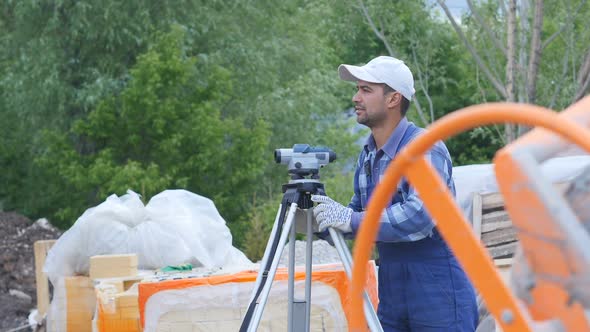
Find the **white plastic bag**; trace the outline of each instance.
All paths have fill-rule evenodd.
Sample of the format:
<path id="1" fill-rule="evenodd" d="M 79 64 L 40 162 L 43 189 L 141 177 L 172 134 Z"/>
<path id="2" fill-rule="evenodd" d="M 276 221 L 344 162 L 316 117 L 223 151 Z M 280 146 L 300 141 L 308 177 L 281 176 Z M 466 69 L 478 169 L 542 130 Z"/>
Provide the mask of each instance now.
<path id="1" fill-rule="evenodd" d="M 247 266 L 252 264 L 242 252 L 232 246 L 232 235 L 211 200 L 184 190 L 167 190 L 153 197 L 145 207 L 137 194 L 131 191 L 120 197 L 113 195 L 100 205 L 89 209 L 80 217 L 71 228 L 62 235 L 48 253 L 44 269 L 52 283 L 56 283 L 59 277 L 80 274 L 88 274 L 90 256 L 108 254 L 137 253 L 139 269 L 154 269 L 170 265 L 189 263 L 210 268 L 235 268 L 239 265 Z"/>
<path id="2" fill-rule="evenodd" d="M 475 193 L 485 194 L 498 192 L 498 188 L 494 171 L 493 164 L 482 164 L 478 165 L 470 165 L 453 167 L 453 177 L 456 188 L 456 198 L 464 214 L 468 219 L 472 219 L 472 207 L 473 197 Z M 541 165 L 541 170 L 546 179 L 553 183 L 564 182 L 569 181 L 581 173 L 586 167 L 590 166 L 590 156 L 586 155 L 562 157 L 546 160 Z"/>
<path id="3" fill-rule="evenodd" d="M 232 236 L 224 220 L 220 215 L 211 200 L 184 190 L 167 190 L 151 198 L 146 207 L 150 219 L 155 223 L 174 229 L 180 237 L 188 246 L 193 256 L 198 262 L 200 266 L 209 267 L 224 267 L 232 260 L 235 253 L 232 244 Z M 242 253 L 241 263 L 249 262 Z"/>

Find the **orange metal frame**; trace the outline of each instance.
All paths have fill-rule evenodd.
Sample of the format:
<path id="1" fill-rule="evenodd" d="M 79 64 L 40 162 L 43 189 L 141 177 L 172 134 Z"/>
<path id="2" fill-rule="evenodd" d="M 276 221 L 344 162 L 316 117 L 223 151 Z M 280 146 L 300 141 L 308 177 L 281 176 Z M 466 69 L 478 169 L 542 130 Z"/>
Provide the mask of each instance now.
<path id="1" fill-rule="evenodd" d="M 566 331 L 590 331 L 590 323 L 586 317 L 582 303 L 588 301 L 583 294 L 590 286 L 587 281 L 590 270 L 589 248 L 590 236 L 566 199 L 561 195 L 556 194 L 549 180 L 540 175 L 540 163 L 569 148 L 571 144 L 560 137 L 541 128 L 537 128 L 497 152 L 494 161 L 498 185 L 514 227 L 518 232 L 518 238 L 525 262 L 517 262 L 527 265 L 534 278 L 528 281 L 534 282 L 534 287 L 527 290 L 526 305 L 531 318 L 536 321 L 544 321 L 557 318 Z M 558 115 L 562 118 L 567 118 L 586 127 L 590 127 L 590 98 L 586 98 L 568 108 Z"/>
<path id="2" fill-rule="evenodd" d="M 483 297 L 488 309 L 506 332 L 515 332 L 532 331 L 532 322 L 524 309 L 503 282 L 491 258 L 474 233 L 439 176 L 422 155 L 437 141 L 479 126 L 507 122 L 547 128 L 590 152 L 590 132 L 583 126 L 548 109 L 532 105 L 508 103 L 491 103 L 468 107 L 445 116 L 430 126 L 429 130 L 412 142 L 391 162 L 381 182 L 376 188 L 368 206 L 366 214 L 358 233 L 354 253 L 352 286 L 349 292 L 352 306 L 351 331 L 361 331 L 366 325 L 362 304 L 362 294 L 365 278 L 367 274 L 366 264 L 372 251 L 378 230 L 378 221 L 401 177 L 405 176 L 417 190 L 431 215 L 436 221 L 438 229 L 473 283 Z"/>

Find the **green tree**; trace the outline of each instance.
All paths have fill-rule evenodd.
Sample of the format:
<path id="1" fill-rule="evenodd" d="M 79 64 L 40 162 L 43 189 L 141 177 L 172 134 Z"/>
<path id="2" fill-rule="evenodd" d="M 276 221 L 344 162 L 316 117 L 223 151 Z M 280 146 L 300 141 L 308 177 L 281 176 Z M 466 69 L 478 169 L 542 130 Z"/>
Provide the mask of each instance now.
<path id="1" fill-rule="evenodd" d="M 33 160 L 54 151 L 46 146 L 45 137 L 40 135 L 46 129 L 73 133 L 68 137 L 76 153 L 83 156 L 98 153 L 97 142 L 87 142 L 82 128 L 72 128 L 73 123 L 109 103 L 105 100 L 115 98 L 111 103 L 121 103 L 118 97 L 131 81 L 129 71 L 153 40 L 152 35 L 158 31 L 167 31 L 173 21 L 185 27 L 186 37 L 183 50 L 187 56 L 198 58 L 200 62 L 225 69 L 230 87 L 216 106 L 221 118 L 240 119 L 241 126 L 225 124 L 233 134 L 232 140 L 253 140 L 247 130 L 269 120 L 258 108 L 268 96 L 277 95 L 276 90 L 288 98 L 296 97 L 290 86 L 295 82 L 302 82 L 315 71 L 328 75 L 324 81 L 331 85 L 337 82 L 334 71 L 338 61 L 329 41 L 330 36 L 321 31 L 335 18 L 328 1 L 312 4 L 305 1 L 292 1 L 269 4 L 266 0 L 239 2 L 184 0 L 173 3 L 149 0 L 124 2 L 109 0 L 100 2 L 83 0 L 75 1 L 64 0 L 55 2 L 15 1 L 2 2 L 0 14 L 3 47 L 0 53 L 3 75 L 0 84 L 2 118 L 11 119 L 11 128 L 1 136 L 13 148 L 0 151 L 0 161 L 7 169 L 0 177 L 3 184 L 0 194 L 8 209 L 17 209 L 33 217 L 52 215 L 54 210 L 70 205 L 69 199 L 60 202 L 57 197 L 64 197 L 49 171 Z M 249 145 L 227 154 L 216 175 L 208 174 L 207 177 L 228 177 L 222 172 L 236 173 L 249 163 L 242 160 L 244 154 L 264 158 L 271 173 L 276 175 L 284 170 L 273 167 L 272 150 L 278 147 L 290 146 L 298 141 L 284 141 L 275 146 L 274 136 L 286 132 L 302 132 L 299 128 L 310 128 L 308 121 L 292 122 L 281 121 L 272 124 L 271 133 L 262 140 L 273 145 L 262 154 L 249 150 Z M 245 186 L 241 180 L 235 182 L 236 194 L 250 196 L 247 206 L 229 203 L 230 199 L 223 195 L 218 198 L 229 211 L 221 211 L 224 216 L 234 216 L 252 204 L 252 193 L 256 191 L 268 193 L 268 185 Z M 328 145 L 339 141 L 348 131 L 341 132 L 331 140 L 326 138 L 331 129 L 318 126 L 302 138 L 314 137 Z M 333 114 L 342 113 L 338 97 L 328 96 L 333 103 L 323 110 L 313 106 L 306 109 Z M 260 182 L 270 176 L 255 178 L 250 173 L 234 178 Z M 298 109 L 304 109 L 307 96 L 298 95 Z M 94 204 L 94 194 L 87 201 L 87 206 Z M 102 195 L 110 190 L 99 185 Z M 321 120 L 328 128 L 332 124 L 326 120 Z M 275 102 L 277 109 L 282 109 L 281 102 Z M 322 24 L 309 24 L 310 20 Z"/>
<path id="2" fill-rule="evenodd" d="M 365 40 L 365 49 L 372 53 L 357 52 L 356 58 L 352 58 L 352 63 L 363 63 L 380 54 L 391 55 L 404 60 L 414 73 L 416 93 L 413 99 L 408 117 L 418 125 L 425 126 L 455 110 L 484 101 L 480 93 L 482 89 L 479 81 L 465 78 L 476 75 L 476 67 L 471 65 L 469 56 L 460 46 L 460 41 L 450 25 L 439 19 L 432 3 L 425 1 L 400 1 L 395 3 L 368 0 L 344 1 L 341 10 L 347 21 L 352 21 L 365 29 L 357 28 L 355 38 Z M 465 133 L 447 140 L 447 144 L 454 160 L 455 165 L 474 163 L 489 162 L 502 142 L 498 140 L 494 127 L 480 129 L 475 133 Z"/>
<path id="3" fill-rule="evenodd" d="M 37 159 L 37 163 L 48 174 L 56 174 L 54 184 L 63 195 L 53 194 L 54 203 L 65 202 L 69 204 L 57 208 L 53 205 L 44 207 L 48 213 L 55 210 L 54 218 L 67 227 L 90 204 L 96 204 L 112 193 L 122 194 L 129 188 L 142 194 L 145 200 L 167 188 L 183 188 L 214 199 L 219 208 L 228 212 L 230 218 L 244 211 L 244 193 L 261 173 L 264 163 L 262 150 L 266 147 L 267 128 L 262 120 L 249 127 L 240 117 L 222 117 L 220 108 L 226 101 L 227 92 L 232 90 L 230 72 L 204 59 L 186 55 L 183 29 L 177 26 L 172 32 L 158 37 L 156 43 L 144 54 L 138 57 L 137 64 L 131 69 L 129 85 L 118 95 L 106 98 L 86 117 L 77 121 L 69 133 L 50 132 L 46 135 L 49 148 L 45 154 Z"/>
<path id="4" fill-rule="evenodd" d="M 590 50 L 588 46 L 589 33 L 585 27 L 585 22 L 590 6 L 586 0 L 559 2 L 546 2 L 542 0 L 528 1 L 511 0 L 506 2 L 488 1 L 475 2 L 468 0 L 469 10 L 459 24 L 451 14 L 443 0 L 437 0 L 469 54 L 472 62 L 479 68 L 471 78 L 476 78 L 482 89 L 484 101 L 491 100 L 532 103 L 552 108 L 563 109 L 587 94 L 590 86 Z M 507 124 L 504 131 L 505 141 L 510 142 L 528 129 L 520 125 L 517 132 L 512 124 Z"/>
<path id="5" fill-rule="evenodd" d="M 183 0 L 172 3 L 150 0 L 124 2 L 116 1 L 63 0 L 51 2 L 10 0 L 1 5 L 2 38 L 0 91 L 2 95 L 0 112 L 16 124 L 18 132 L 4 131 L 0 138 L 12 146 L 0 151 L 0 161 L 9 171 L 0 175 L 3 184 L 0 195 L 8 208 L 15 208 L 33 217 L 60 215 L 66 227 L 82 208 L 92 206 L 112 193 L 121 193 L 130 186 L 147 198 L 163 188 L 184 187 L 212 198 L 230 225 L 238 244 L 242 245 L 246 232 L 252 232 L 266 241 L 267 234 L 251 230 L 253 208 L 259 216 L 274 215 L 282 184 L 289 181 L 285 167 L 274 163 L 272 150 L 302 143 L 329 146 L 337 152 L 338 160 L 321 171 L 328 193 L 344 203 L 350 198 L 352 173 L 360 136 L 365 134 L 345 112 L 351 105 L 352 86 L 338 80 L 336 69 L 339 63 L 359 63 L 386 51 L 384 44 L 375 34 L 356 2 L 343 2 L 334 0 L 271 2 L 264 0 L 230 2 L 220 1 Z M 407 14 L 414 2 L 402 3 L 395 12 L 403 16 L 402 32 L 411 32 L 412 21 L 425 21 L 425 30 L 415 31 L 415 44 L 400 43 L 399 51 L 410 57 L 412 47 L 420 47 L 419 39 L 426 36 L 434 41 L 423 41 L 433 49 L 429 62 L 439 59 L 432 67 L 440 69 L 428 82 L 436 118 L 452 107 L 454 89 L 465 89 L 465 99 L 475 94 L 471 86 L 456 78 L 465 67 L 450 41 L 454 34 L 439 34 L 439 27 L 422 7 L 414 16 Z M 172 23 L 177 23 L 186 34 L 180 46 L 182 76 L 171 63 L 163 65 L 171 55 L 155 45 L 153 36 L 169 31 Z M 188 110 L 206 110 L 208 117 L 184 119 Z M 204 140 L 223 147 L 217 152 L 199 148 Z M 456 67 L 445 66 L 441 59 L 449 59 Z M 426 96 L 419 96 L 421 105 L 429 105 Z M 414 121 L 421 122 L 416 112 L 411 112 Z M 267 230 L 274 219 L 267 220 L 263 228 Z M 166 73 L 175 73 L 176 79 L 169 79 Z M 192 137 L 196 131 L 203 137 Z M 187 144 L 186 137 L 195 139 Z"/>
<path id="6" fill-rule="evenodd" d="M 2 132 L 0 144 L 11 146 L 6 150 L 0 150 L 0 164 L 6 166 L 0 176 L 0 198 L 8 209 L 17 209 L 33 218 L 43 216 L 46 211 L 38 206 L 48 207 L 53 201 L 53 193 L 46 191 L 52 187 L 50 176 L 35 167 L 33 160 L 45 150 L 45 143 L 41 133 L 46 129 L 68 131 L 75 120 L 85 117 L 104 98 L 120 91 L 128 81 L 128 70 L 135 63 L 137 55 L 145 51 L 151 36 L 155 31 L 169 29 L 170 23 L 192 21 L 200 2 L 192 0 L 180 0 L 173 3 L 157 1 L 106 1 L 72 0 L 44 1 L 17 1 L 7 0 L 0 4 L 0 80 Z"/>

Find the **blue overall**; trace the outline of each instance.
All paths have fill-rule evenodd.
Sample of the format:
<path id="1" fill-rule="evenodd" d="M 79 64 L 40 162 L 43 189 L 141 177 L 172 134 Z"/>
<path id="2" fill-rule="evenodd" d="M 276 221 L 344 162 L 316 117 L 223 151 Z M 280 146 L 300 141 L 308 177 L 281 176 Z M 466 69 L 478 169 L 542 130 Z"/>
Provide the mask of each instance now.
<path id="1" fill-rule="evenodd" d="M 476 330 L 478 319 L 477 305 L 474 289 L 455 257 L 438 232 L 417 194 L 405 179 L 402 179 L 391 203 L 383 214 L 377 242 L 380 262 L 378 276 L 379 306 L 378 315 L 384 331 L 441 332 L 472 332 Z M 355 175 L 355 194 L 349 207 L 354 210 L 351 224 L 354 235 L 358 231 L 368 200 L 388 165 L 400 150 L 423 131 L 403 118 L 386 144 L 378 152 L 371 136 L 359 158 Z M 454 184 L 452 178 L 452 165 L 448 151 L 442 142 L 438 142 L 426 156 L 447 184 L 451 192 L 454 193 Z"/>
<path id="2" fill-rule="evenodd" d="M 414 242 L 386 243 L 377 243 L 380 259 L 378 278 L 379 301 L 378 315 L 384 331 L 420 331 L 425 332 L 444 331 L 471 332 L 476 330 L 478 319 L 477 306 L 473 287 L 450 250 L 435 230 L 433 236 Z"/>

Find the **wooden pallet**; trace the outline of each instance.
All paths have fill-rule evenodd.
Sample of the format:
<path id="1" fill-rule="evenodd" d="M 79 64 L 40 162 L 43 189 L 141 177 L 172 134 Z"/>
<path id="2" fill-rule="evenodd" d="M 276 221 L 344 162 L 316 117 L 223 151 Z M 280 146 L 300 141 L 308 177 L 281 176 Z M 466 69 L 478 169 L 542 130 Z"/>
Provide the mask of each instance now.
<path id="1" fill-rule="evenodd" d="M 483 194 L 475 193 L 473 198 L 472 207 L 472 221 L 473 229 L 476 235 L 484 244 L 494 259 L 510 258 L 514 255 L 518 242 L 517 233 L 513 226 L 510 217 L 504 207 L 504 201 L 501 193 L 493 193 Z M 557 192 L 564 194 L 570 186 L 569 182 L 555 184 L 554 186 Z"/>
<path id="2" fill-rule="evenodd" d="M 43 318 L 47 312 L 49 305 L 50 298 L 49 289 L 49 284 L 47 276 L 43 271 L 43 267 L 49 250 L 55 244 L 56 240 L 41 240 L 34 243 L 34 256 L 35 264 L 36 284 L 37 302 L 37 306 L 39 317 Z"/>

